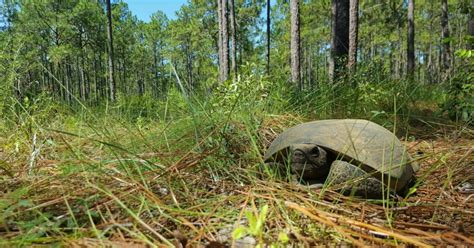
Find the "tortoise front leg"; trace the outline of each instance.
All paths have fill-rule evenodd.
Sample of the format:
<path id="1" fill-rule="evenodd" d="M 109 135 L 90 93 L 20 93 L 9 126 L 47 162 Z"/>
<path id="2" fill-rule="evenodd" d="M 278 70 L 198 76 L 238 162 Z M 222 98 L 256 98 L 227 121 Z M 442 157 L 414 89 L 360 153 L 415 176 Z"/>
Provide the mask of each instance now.
<path id="1" fill-rule="evenodd" d="M 351 195 L 365 198 L 370 199 L 380 199 L 387 190 L 387 186 L 386 186 L 379 180 L 373 177 L 359 167 L 342 160 L 335 160 L 331 165 L 330 171 L 328 176 L 325 182 L 325 186 L 332 187 L 338 190 L 345 195 Z"/>

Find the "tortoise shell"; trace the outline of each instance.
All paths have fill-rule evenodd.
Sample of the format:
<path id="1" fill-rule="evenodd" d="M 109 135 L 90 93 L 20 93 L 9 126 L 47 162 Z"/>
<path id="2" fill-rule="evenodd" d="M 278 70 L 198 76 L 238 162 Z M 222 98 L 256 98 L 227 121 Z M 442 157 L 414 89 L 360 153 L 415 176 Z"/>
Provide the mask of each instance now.
<path id="1" fill-rule="evenodd" d="M 346 161 L 358 166 L 362 169 L 380 180 L 386 185 L 398 192 L 406 187 L 414 177 L 413 163 L 405 147 L 393 133 L 378 124 L 366 120 L 356 119 L 335 119 L 329 120 L 314 121 L 297 125 L 288 129 L 279 135 L 271 144 L 264 155 L 265 162 L 274 162 L 286 156 L 288 148 L 294 144 L 315 144 L 324 148 L 336 155 L 338 159 Z"/>

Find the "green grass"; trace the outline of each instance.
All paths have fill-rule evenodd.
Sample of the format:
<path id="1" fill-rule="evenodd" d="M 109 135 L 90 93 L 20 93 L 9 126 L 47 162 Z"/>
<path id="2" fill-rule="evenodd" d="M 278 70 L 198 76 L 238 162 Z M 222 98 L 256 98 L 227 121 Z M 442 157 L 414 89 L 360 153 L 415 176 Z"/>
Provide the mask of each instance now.
<path id="1" fill-rule="evenodd" d="M 314 92 L 292 93 L 281 83 L 270 82 L 266 78 L 245 77 L 234 84 L 229 82 L 217 89 L 213 95 L 193 95 L 186 97 L 179 91 L 172 89 L 167 99 L 157 100 L 147 96 L 139 98 L 119 96 L 118 104 L 92 107 L 77 104 L 72 107 L 64 107 L 45 96 L 19 102 L 12 98 L 3 112 L 4 117 L 0 122 L 0 189 L 0 246 L 23 246 L 47 244 L 71 245 L 82 244 L 107 246 L 124 242 L 154 245 L 161 244 L 168 245 L 183 237 L 191 244 L 205 243 L 223 236 L 229 238 L 238 225 L 251 228 L 244 216 L 246 212 L 257 216 L 265 204 L 269 206 L 264 227 L 257 228 L 259 242 L 270 244 L 283 244 L 279 237 L 283 234 L 290 236 L 290 240 L 312 244 L 318 243 L 363 242 L 382 244 L 417 243 L 407 234 L 391 229 L 403 236 L 391 235 L 384 239 L 351 229 L 351 225 L 361 226 L 365 215 L 380 212 L 378 216 L 394 226 L 398 216 L 394 209 L 398 206 L 418 206 L 416 202 L 402 199 L 398 202 L 372 203 L 345 197 L 330 191 L 313 191 L 297 187 L 275 177 L 263 166 L 262 153 L 276 134 L 295 124 L 310 120 L 332 118 L 363 118 L 375 121 L 408 137 L 410 125 L 414 120 L 435 121 L 437 116 L 421 116 L 423 106 L 433 106 L 439 90 L 421 86 L 414 87 L 398 82 L 361 82 L 362 86 L 355 90 L 344 89 L 336 91 L 337 86 L 324 84 Z M 434 162 L 423 178 L 427 178 L 442 164 Z M 353 239 L 354 234 L 362 235 L 362 241 Z M 369 230 L 381 232 L 377 228 L 368 226 Z"/>

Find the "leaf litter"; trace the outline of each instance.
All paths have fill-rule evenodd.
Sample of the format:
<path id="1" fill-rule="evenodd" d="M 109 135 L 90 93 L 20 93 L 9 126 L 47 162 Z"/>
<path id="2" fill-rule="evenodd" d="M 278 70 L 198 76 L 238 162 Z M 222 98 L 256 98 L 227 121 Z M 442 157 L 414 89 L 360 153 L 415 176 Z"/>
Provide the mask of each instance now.
<path id="1" fill-rule="evenodd" d="M 419 159 L 420 169 L 417 173 L 420 183 L 411 197 L 392 201 L 371 201 L 343 196 L 330 190 L 305 188 L 272 178 L 268 180 L 257 157 L 238 155 L 249 152 L 248 140 L 239 148 L 239 140 L 232 140 L 234 164 L 221 171 L 211 166 L 213 160 L 222 158 L 222 153 L 215 147 L 205 148 L 200 152 L 181 150 L 167 152 L 149 151 L 132 156 L 128 154 L 116 154 L 116 158 L 104 159 L 108 154 L 98 145 L 76 137 L 52 133 L 58 146 L 54 148 L 54 153 L 69 152 L 67 160 L 48 155 L 48 146 L 37 156 L 35 176 L 27 176 L 28 156 L 13 156 L 3 149 L 0 154 L 2 162 L 9 165 L 8 173 L 0 171 L 0 208 L 3 212 L 0 224 L 0 245 L 22 245 L 61 244 L 74 247 L 147 247 L 151 246 L 208 247 L 246 246 L 232 239 L 232 232 L 239 227 L 249 227 L 249 221 L 245 213 L 258 215 L 264 205 L 269 207 L 260 237 L 249 235 L 245 237 L 253 246 L 257 242 L 280 245 L 297 244 L 305 246 L 350 244 L 358 246 L 474 246 L 474 196 L 468 185 L 474 185 L 473 130 L 465 129 L 460 133 L 459 129 L 444 126 L 429 133 L 422 129 L 410 132 L 418 140 L 402 139 L 411 154 Z M 264 121 L 258 129 L 258 148 L 262 153 L 279 132 L 299 121 L 297 116 L 276 116 Z M 74 152 L 69 149 L 79 143 L 88 149 L 84 152 Z M 138 169 L 145 164 L 149 167 L 145 172 Z M 233 128 L 242 129 L 246 126 L 235 124 Z M 278 240 L 286 236 L 289 240 Z"/>

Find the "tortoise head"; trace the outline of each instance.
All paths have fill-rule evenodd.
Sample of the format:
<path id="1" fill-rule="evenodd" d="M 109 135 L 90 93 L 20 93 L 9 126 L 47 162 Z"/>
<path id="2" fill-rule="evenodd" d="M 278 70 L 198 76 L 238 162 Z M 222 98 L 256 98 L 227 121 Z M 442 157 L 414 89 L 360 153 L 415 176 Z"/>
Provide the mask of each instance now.
<path id="1" fill-rule="evenodd" d="M 291 166 L 291 171 L 299 177 L 306 179 L 325 179 L 330 169 L 330 165 L 328 159 L 328 153 L 321 147 L 315 144 L 310 144 L 304 143 L 302 144 L 294 144 L 289 147 L 290 155 L 289 159 Z"/>

